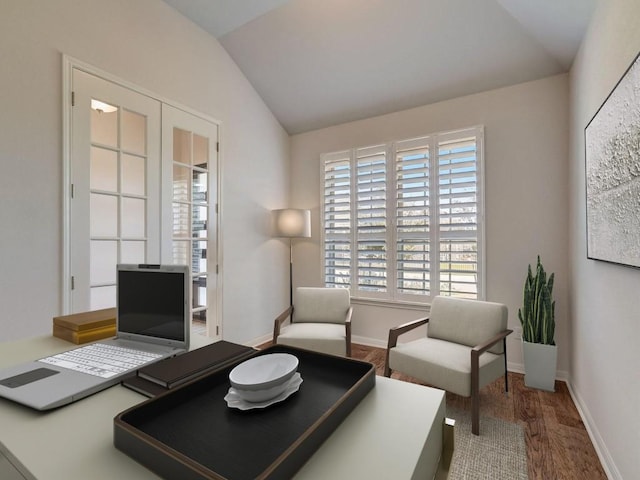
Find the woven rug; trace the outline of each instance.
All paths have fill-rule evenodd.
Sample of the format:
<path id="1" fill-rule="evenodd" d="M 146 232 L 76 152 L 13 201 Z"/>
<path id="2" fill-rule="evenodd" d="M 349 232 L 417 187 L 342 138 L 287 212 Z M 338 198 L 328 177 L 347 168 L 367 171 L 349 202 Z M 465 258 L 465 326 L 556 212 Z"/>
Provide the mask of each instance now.
<path id="1" fill-rule="evenodd" d="M 484 415 L 480 415 L 480 435 L 476 436 L 471 433 L 471 425 L 470 412 L 448 408 L 447 417 L 456 419 L 455 430 L 455 448 L 449 472 L 448 480 L 455 480 L 459 479 L 470 480 L 480 479 L 487 480 L 528 480 L 527 458 L 523 427 L 519 425 Z"/>

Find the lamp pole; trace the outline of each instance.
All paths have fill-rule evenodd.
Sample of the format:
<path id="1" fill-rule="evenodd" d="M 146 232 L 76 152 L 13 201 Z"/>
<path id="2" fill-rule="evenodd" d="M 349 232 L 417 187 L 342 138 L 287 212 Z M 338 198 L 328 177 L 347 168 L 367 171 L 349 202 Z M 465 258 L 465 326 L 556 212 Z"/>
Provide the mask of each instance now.
<path id="1" fill-rule="evenodd" d="M 274 236 L 288 238 L 290 250 L 289 279 L 290 306 L 293 306 L 293 261 L 292 238 L 311 238 L 310 214 L 310 210 L 296 209 L 281 209 L 272 211 L 274 223 Z"/>
<path id="2" fill-rule="evenodd" d="M 292 251 L 292 238 L 289 238 L 290 248 L 290 263 L 289 267 L 290 293 L 290 306 L 293 306 L 293 294 L 292 273 L 293 264 Z"/>

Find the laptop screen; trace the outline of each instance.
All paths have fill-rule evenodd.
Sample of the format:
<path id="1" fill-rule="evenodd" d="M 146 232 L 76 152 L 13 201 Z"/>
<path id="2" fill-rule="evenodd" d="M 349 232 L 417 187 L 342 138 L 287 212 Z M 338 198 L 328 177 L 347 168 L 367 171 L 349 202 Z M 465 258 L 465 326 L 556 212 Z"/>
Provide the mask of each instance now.
<path id="1" fill-rule="evenodd" d="M 184 327 L 189 321 L 189 290 L 188 267 L 184 266 L 136 265 L 119 265 L 117 279 L 118 334 L 160 338 L 182 342 L 187 341 L 188 329 Z"/>

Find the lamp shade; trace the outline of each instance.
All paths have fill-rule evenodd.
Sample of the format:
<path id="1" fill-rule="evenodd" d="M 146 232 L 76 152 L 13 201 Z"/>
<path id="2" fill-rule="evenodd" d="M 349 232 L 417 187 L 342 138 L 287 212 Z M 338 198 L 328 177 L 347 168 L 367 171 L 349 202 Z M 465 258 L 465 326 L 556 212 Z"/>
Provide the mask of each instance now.
<path id="1" fill-rule="evenodd" d="M 291 238 L 302 237 L 306 238 L 311 237 L 311 233 L 310 210 L 300 209 L 281 209 L 277 210 L 273 210 L 274 232 L 274 237 L 287 237 Z"/>

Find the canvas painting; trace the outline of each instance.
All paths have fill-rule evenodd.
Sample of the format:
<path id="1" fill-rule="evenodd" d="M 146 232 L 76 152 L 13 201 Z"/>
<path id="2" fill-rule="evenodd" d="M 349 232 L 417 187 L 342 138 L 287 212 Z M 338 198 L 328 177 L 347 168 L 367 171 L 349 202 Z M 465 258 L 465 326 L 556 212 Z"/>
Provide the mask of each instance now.
<path id="1" fill-rule="evenodd" d="M 587 258 L 640 267 L 640 54 L 625 73 L 585 129 L 586 171 Z"/>

